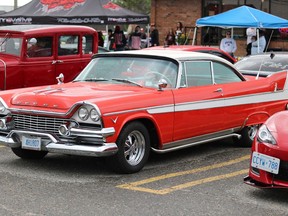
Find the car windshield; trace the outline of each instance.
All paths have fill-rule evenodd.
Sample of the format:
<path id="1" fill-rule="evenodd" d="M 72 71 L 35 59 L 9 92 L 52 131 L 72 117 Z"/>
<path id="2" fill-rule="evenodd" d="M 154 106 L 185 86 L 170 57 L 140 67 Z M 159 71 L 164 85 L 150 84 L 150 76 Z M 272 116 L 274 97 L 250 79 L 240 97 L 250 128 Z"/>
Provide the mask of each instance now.
<path id="1" fill-rule="evenodd" d="M 270 55 L 266 55 L 252 56 L 246 57 L 236 63 L 235 66 L 238 70 L 243 71 L 252 71 L 259 72 L 257 71 L 276 72 L 286 70 L 288 69 L 288 53 L 287 55 L 273 54 L 268 54 Z"/>
<path id="2" fill-rule="evenodd" d="M 9 37 L 0 37 L 0 52 L 3 54 L 9 54 L 13 55 L 20 56 L 22 44 L 22 38 L 16 37 L 11 37 L 7 36 Z"/>
<path id="3" fill-rule="evenodd" d="M 158 82 L 164 80 L 168 83 L 168 87 L 175 88 L 177 79 L 178 69 L 177 63 L 172 61 L 161 59 L 148 58 L 140 57 L 107 56 L 103 57 L 98 57 L 92 60 L 79 76 L 74 80 L 77 81 L 100 82 L 120 83 L 124 83 L 130 85 L 135 85 L 139 86 L 146 87 L 158 88 Z"/>

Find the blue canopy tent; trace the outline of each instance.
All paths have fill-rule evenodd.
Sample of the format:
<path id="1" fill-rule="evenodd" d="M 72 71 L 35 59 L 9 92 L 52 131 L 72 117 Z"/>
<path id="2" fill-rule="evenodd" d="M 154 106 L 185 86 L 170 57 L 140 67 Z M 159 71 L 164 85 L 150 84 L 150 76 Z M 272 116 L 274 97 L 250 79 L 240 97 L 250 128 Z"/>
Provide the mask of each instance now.
<path id="1" fill-rule="evenodd" d="M 253 27 L 257 28 L 274 29 L 284 28 L 288 27 L 288 20 L 270 14 L 262 11 L 248 6 L 240 6 L 240 7 L 212 16 L 200 18 L 195 22 L 197 27 L 209 26 L 227 28 L 246 28 Z"/>
<path id="2" fill-rule="evenodd" d="M 196 27 L 194 31 L 193 44 L 194 46 L 197 31 L 197 27 L 202 27 L 206 26 L 210 27 L 233 28 L 247 28 L 252 27 L 257 28 L 257 36 L 259 39 L 259 28 L 269 29 L 273 29 L 288 28 L 288 20 L 281 18 L 251 7 L 247 6 L 241 6 L 236 8 L 216 15 L 200 18 L 196 22 Z"/>

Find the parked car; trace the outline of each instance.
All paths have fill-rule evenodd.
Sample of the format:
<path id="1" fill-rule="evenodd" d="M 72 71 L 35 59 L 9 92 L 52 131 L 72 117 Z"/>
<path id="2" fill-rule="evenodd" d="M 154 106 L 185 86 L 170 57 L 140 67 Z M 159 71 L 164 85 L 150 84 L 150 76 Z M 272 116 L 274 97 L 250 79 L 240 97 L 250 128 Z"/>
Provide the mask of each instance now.
<path id="1" fill-rule="evenodd" d="M 102 53 L 109 52 L 111 51 L 103 47 L 99 46 L 98 47 L 98 53 Z"/>
<path id="2" fill-rule="evenodd" d="M 271 53 L 266 53 L 254 55 L 247 56 L 240 60 L 235 64 L 235 66 L 242 74 L 246 75 L 262 77 L 265 77 L 272 74 L 273 73 L 286 70 L 288 69 L 288 53 L 284 52 L 273 52 Z"/>
<path id="3" fill-rule="evenodd" d="M 215 47 L 205 46 L 184 45 L 171 45 L 169 46 L 155 46 L 147 48 L 147 49 L 151 49 L 156 50 L 154 49 L 161 50 L 168 50 L 187 51 L 191 51 L 196 52 L 207 53 L 221 57 L 233 64 L 236 63 L 237 60 L 230 55 L 226 52 L 220 49 Z"/>
<path id="4" fill-rule="evenodd" d="M 98 53 L 98 40 L 97 31 L 89 27 L 81 26 L 45 25 L 14 25 L 12 26 L 4 26 L 0 27 L 0 90 L 4 90 L 27 87 L 53 84 L 57 83 L 56 77 L 61 73 L 65 75 L 65 82 L 72 81 L 90 61 L 93 54 Z"/>
<path id="5" fill-rule="evenodd" d="M 109 52 L 95 55 L 92 60 L 75 80 L 70 83 L 5 91 L 0 92 L 0 143 L 10 147 L 17 156 L 27 159 L 32 158 L 42 158 L 49 152 L 88 156 L 110 156 L 108 162 L 117 172 L 128 173 L 133 173 L 142 169 L 148 159 L 150 150 L 159 153 L 163 153 L 229 137 L 235 138 L 235 144 L 250 147 L 259 124 L 263 123 L 268 117 L 278 111 L 285 110 L 288 102 L 287 85 L 287 72 L 278 73 L 264 79 L 252 80 L 247 81 L 229 62 L 217 56 L 201 53 L 181 51 L 143 50 L 135 51 Z"/>
<path id="6" fill-rule="evenodd" d="M 288 125 L 288 111 L 283 111 L 277 113 L 273 115 L 261 126 L 252 146 L 249 174 L 244 180 L 247 184 L 257 187 L 268 188 L 275 188 L 279 187 L 288 188 L 288 139 L 287 141 L 288 134 L 287 123 Z"/>

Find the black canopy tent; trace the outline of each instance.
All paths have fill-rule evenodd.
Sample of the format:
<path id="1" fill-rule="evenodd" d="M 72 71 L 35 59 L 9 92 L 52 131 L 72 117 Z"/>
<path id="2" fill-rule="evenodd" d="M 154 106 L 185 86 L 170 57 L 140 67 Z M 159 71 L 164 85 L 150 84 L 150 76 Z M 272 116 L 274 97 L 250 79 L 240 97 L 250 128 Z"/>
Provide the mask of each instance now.
<path id="1" fill-rule="evenodd" d="M 131 11 L 120 6 L 108 0 L 32 0 L 31 2 L 14 10 L 0 15 L 0 25 L 27 24 L 81 24 L 94 25 L 138 24 L 149 24 L 149 16 Z"/>

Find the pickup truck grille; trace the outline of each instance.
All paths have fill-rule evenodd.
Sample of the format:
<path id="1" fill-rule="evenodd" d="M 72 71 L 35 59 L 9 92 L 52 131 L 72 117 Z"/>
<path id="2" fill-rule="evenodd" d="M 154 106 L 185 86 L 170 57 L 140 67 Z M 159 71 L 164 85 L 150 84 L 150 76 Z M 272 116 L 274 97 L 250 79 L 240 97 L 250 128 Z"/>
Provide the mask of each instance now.
<path id="1" fill-rule="evenodd" d="M 15 129 L 27 130 L 31 130 L 35 131 L 52 133 L 55 134 L 59 134 L 58 131 L 60 125 L 66 124 L 69 120 L 66 119 L 54 118 L 40 116 L 15 114 L 12 114 L 15 124 Z"/>

